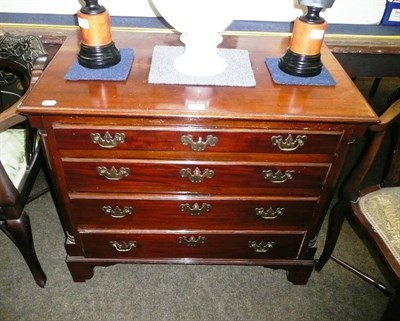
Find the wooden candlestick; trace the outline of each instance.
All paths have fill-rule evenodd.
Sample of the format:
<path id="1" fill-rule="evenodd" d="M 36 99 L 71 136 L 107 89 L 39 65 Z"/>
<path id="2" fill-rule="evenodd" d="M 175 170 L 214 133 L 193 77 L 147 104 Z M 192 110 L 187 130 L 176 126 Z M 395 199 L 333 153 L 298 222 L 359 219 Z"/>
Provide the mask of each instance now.
<path id="1" fill-rule="evenodd" d="M 286 73 L 291 75 L 303 77 L 310 77 L 319 75 L 322 69 L 322 65 L 320 52 L 327 24 L 325 20 L 319 16 L 320 11 L 325 7 L 331 7 L 334 1 L 330 0 L 325 1 L 323 0 L 299 0 L 300 4 L 307 5 L 308 10 L 306 14 L 296 19 L 294 24 L 293 33 L 289 47 L 286 52 L 279 61 L 279 68 Z"/>
<path id="2" fill-rule="evenodd" d="M 85 67 L 95 69 L 110 67 L 120 62 L 121 58 L 119 50 L 116 47 L 112 39 L 110 17 L 107 9 L 100 5 L 99 5 L 97 0 L 85 0 L 85 5 L 77 13 L 80 30 L 80 36 L 81 40 L 80 49 L 78 53 L 78 62 Z"/>

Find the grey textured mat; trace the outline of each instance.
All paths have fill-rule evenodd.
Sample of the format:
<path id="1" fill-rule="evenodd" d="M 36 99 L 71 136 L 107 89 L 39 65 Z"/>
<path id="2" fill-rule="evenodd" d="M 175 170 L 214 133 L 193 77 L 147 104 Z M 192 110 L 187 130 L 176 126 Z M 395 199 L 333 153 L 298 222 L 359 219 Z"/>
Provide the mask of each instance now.
<path id="1" fill-rule="evenodd" d="M 183 53 L 184 47 L 172 46 L 155 46 L 154 48 L 149 76 L 149 83 L 156 84 L 200 85 L 221 86 L 254 87 L 256 83 L 250 61 L 248 51 L 239 49 L 227 49 L 217 48 L 219 55 L 224 58 L 228 65 L 226 70 L 222 73 L 214 76 L 204 77 L 188 76 L 177 71 L 173 66 L 173 62 L 176 57 Z"/>

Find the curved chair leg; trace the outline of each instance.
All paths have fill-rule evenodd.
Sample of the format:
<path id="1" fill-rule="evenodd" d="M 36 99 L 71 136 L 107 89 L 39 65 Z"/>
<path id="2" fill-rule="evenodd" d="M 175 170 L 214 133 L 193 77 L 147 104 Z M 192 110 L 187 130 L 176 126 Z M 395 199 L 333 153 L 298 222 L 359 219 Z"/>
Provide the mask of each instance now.
<path id="1" fill-rule="evenodd" d="M 38 260 L 34 247 L 29 217 L 25 211 L 24 211 L 19 219 L 9 220 L 6 221 L 6 224 L 1 227 L 7 236 L 13 241 L 20 251 L 26 262 L 36 282 L 39 286 L 44 287 L 46 283 L 47 278 Z"/>
<path id="2" fill-rule="evenodd" d="M 324 266 L 330 258 L 332 254 L 338 239 L 343 222 L 346 216 L 346 214 L 349 209 L 350 205 L 348 201 L 341 200 L 336 203 L 333 207 L 330 214 L 329 219 L 325 244 L 323 251 L 317 262 L 315 268 L 317 272 L 321 271 Z"/>
<path id="3" fill-rule="evenodd" d="M 389 302 L 389 303 L 384 313 L 381 318 L 381 321 L 395 321 L 399 320 L 400 312 L 400 290 L 396 288 L 396 290 Z"/>

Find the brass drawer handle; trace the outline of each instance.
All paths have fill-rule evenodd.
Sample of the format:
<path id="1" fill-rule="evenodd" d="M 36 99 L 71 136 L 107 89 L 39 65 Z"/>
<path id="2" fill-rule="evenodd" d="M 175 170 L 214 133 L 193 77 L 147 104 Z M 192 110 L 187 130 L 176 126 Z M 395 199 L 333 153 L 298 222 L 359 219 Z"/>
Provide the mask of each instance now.
<path id="1" fill-rule="evenodd" d="M 293 179 L 293 174 L 296 172 L 293 170 L 286 170 L 285 173 L 282 173 L 281 170 L 279 170 L 274 174 L 272 170 L 263 170 L 262 172 L 264 179 L 266 179 L 273 183 L 279 184 L 285 182 L 285 181 Z"/>
<path id="2" fill-rule="evenodd" d="M 137 247 L 137 242 L 135 241 L 120 241 L 122 242 L 114 241 L 110 241 L 109 243 L 116 251 L 121 252 L 128 252 Z"/>
<path id="3" fill-rule="evenodd" d="M 209 135 L 206 137 L 206 141 L 202 142 L 202 137 L 199 137 L 198 141 L 194 143 L 193 136 L 191 135 L 184 135 L 181 137 L 181 141 L 183 145 L 190 145 L 193 151 L 203 151 L 206 149 L 207 145 L 212 146 L 212 147 L 216 145 L 219 139 L 215 136 Z"/>
<path id="4" fill-rule="evenodd" d="M 186 236 L 181 236 L 183 237 L 178 237 L 178 243 L 189 247 L 194 247 L 205 243 L 206 239 L 206 237 L 200 236 L 197 237 L 193 236 L 188 237 Z"/>
<path id="5" fill-rule="evenodd" d="M 183 212 L 189 213 L 192 216 L 197 216 L 203 213 L 203 212 L 207 212 L 210 211 L 211 207 L 211 205 L 206 203 L 202 203 L 201 207 L 198 203 L 194 203 L 192 207 L 190 207 L 189 203 L 185 203 L 180 205 L 180 210 Z"/>
<path id="6" fill-rule="evenodd" d="M 304 145 L 307 140 L 307 136 L 305 135 L 297 135 L 295 139 L 294 140 L 291 134 L 289 134 L 285 140 L 281 135 L 277 136 L 273 136 L 271 137 L 271 141 L 274 146 L 278 146 L 279 149 L 286 152 L 293 151 L 300 147 Z"/>
<path id="7" fill-rule="evenodd" d="M 104 177 L 109 180 L 119 180 L 123 178 L 123 177 L 127 177 L 129 175 L 130 169 L 125 167 L 121 167 L 118 171 L 113 165 L 109 172 L 108 169 L 104 166 L 98 166 L 96 169 L 98 174 L 103 177 Z"/>
<path id="8" fill-rule="evenodd" d="M 205 169 L 203 175 L 201 172 L 199 168 L 197 166 L 193 172 L 188 168 L 182 169 L 180 170 L 180 174 L 182 178 L 187 177 L 193 183 L 198 183 L 202 182 L 205 178 L 211 179 L 214 175 L 214 171 L 213 170 Z"/>
<path id="9" fill-rule="evenodd" d="M 266 220 L 268 220 L 275 219 L 284 214 L 285 208 L 276 208 L 275 210 L 271 207 L 269 207 L 266 211 L 265 208 L 255 208 L 255 214 Z"/>
<path id="10" fill-rule="evenodd" d="M 94 144 L 98 144 L 100 147 L 109 149 L 112 148 L 116 147 L 119 143 L 125 143 L 125 134 L 123 133 L 116 133 L 113 139 L 112 135 L 107 131 L 102 138 L 100 133 L 91 133 L 90 136 L 91 139 Z"/>
<path id="11" fill-rule="evenodd" d="M 117 206 L 113 209 L 111 206 L 102 206 L 102 212 L 103 210 L 104 214 L 109 215 L 114 218 L 123 218 L 127 216 L 128 215 L 132 214 L 133 210 L 133 208 L 128 206 L 124 206 L 121 210 L 121 208 Z"/>
<path id="12" fill-rule="evenodd" d="M 250 241 L 248 242 L 249 248 L 250 248 L 254 250 L 254 252 L 259 253 L 265 253 L 267 252 L 274 247 L 275 243 L 276 242 L 266 242 L 262 241 L 259 243 L 258 243 L 255 241 Z"/>

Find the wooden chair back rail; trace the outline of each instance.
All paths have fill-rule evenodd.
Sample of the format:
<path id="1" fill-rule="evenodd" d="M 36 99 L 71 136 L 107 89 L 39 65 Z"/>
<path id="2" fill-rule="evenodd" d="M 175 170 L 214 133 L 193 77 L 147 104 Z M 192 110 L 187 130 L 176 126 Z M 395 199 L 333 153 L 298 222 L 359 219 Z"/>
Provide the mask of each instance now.
<path id="1" fill-rule="evenodd" d="M 358 197 L 359 188 L 368 173 L 369 170 L 376 157 L 386 133 L 386 129 L 396 120 L 400 113 L 400 100 L 396 100 L 380 117 L 380 122 L 375 125 L 370 125 L 369 130 L 374 133 L 374 135 L 369 145 L 368 149 L 363 156 L 361 161 L 353 172 L 343 188 L 343 197 L 347 199 L 353 200 Z M 397 168 L 397 175 L 395 170 L 390 169 L 386 183 L 392 185 L 398 184 L 399 180 L 399 172 Z M 397 156 L 392 162 L 392 166 L 398 166 Z"/>

